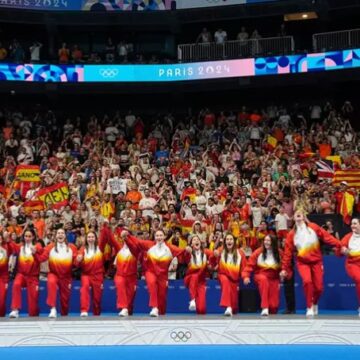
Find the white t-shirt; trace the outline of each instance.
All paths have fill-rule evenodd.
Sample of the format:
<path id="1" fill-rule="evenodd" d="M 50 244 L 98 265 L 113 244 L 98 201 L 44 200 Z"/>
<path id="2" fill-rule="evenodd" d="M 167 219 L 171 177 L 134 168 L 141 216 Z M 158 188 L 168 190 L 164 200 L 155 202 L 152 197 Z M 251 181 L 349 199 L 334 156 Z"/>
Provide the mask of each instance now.
<path id="1" fill-rule="evenodd" d="M 125 195 L 126 193 L 126 189 L 127 181 L 128 180 L 117 177 L 112 178 L 108 179 L 107 184 L 107 193 L 111 193 L 116 195 L 123 191 Z"/>
<path id="2" fill-rule="evenodd" d="M 135 115 L 127 115 L 125 118 L 125 122 L 128 127 L 133 127 L 136 120 L 136 119 Z"/>
<path id="3" fill-rule="evenodd" d="M 277 231 L 284 230 L 288 230 L 287 222 L 289 219 L 288 215 L 286 214 L 282 214 L 278 213 L 275 218 L 276 228 Z"/>
<path id="4" fill-rule="evenodd" d="M 15 203 L 13 206 L 12 204 L 9 208 L 9 212 L 10 211 L 12 217 L 15 218 L 19 215 L 19 210 L 21 206 L 21 205 L 16 206 Z"/>
<path id="5" fill-rule="evenodd" d="M 114 142 L 116 139 L 117 134 L 118 136 L 119 130 L 114 126 L 110 126 L 105 129 L 105 133 L 107 141 L 112 142 Z"/>
<path id="6" fill-rule="evenodd" d="M 311 119 L 320 119 L 321 117 L 321 115 L 322 111 L 320 106 L 318 105 L 314 105 L 311 109 L 311 116 L 310 114 Z"/>
<path id="7" fill-rule="evenodd" d="M 223 31 L 216 31 L 214 35 L 215 43 L 219 44 L 223 44 L 225 41 L 227 37 L 227 35 L 226 31 L 222 30 Z"/>
<path id="8" fill-rule="evenodd" d="M 251 207 L 252 216 L 253 220 L 253 227 L 259 227 L 261 222 L 263 219 L 263 215 L 262 208 L 260 207 Z"/>
<path id="9" fill-rule="evenodd" d="M 156 204 L 157 203 L 155 199 L 151 197 L 149 197 L 147 198 L 145 197 L 141 199 L 139 203 L 139 209 L 142 210 L 142 214 L 144 218 L 145 217 L 148 216 L 153 217 L 154 213 L 153 209 Z M 152 208 L 143 210 L 145 208 Z"/>
<path id="10" fill-rule="evenodd" d="M 35 45 L 31 46 L 29 50 L 30 50 L 30 54 L 32 62 L 33 61 L 40 61 L 40 53 L 41 45 Z"/>
<path id="11" fill-rule="evenodd" d="M 255 140 L 260 140 L 260 131 L 259 127 L 252 127 L 250 131 L 250 139 Z"/>
<path id="12" fill-rule="evenodd" d="M 289 125 L 290 119 L 291 119 L 289 115 L 288 114 L 284 114 L 279 117 L 279 124 L 282 126 L 288 127 Z"/>

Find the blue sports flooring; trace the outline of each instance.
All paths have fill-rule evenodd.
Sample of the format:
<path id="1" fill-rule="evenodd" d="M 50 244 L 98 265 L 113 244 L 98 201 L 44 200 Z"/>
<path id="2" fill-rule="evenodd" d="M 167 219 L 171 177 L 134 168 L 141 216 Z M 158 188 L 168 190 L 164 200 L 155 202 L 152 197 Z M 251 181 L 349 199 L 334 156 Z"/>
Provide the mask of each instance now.
<path id="1" fill-rule="evenodd" d="M 58 359 L 95 360 L 103 359 L 140 360 L 144 359 L 169 360 L 180 360 L 204 359 L 208 360 L 231 359 L 242 359 L 290 360 L 320 360 L 324 359 L 329 360 L 351 360 L 360 358 L 360 346 L 339 346 L 331 345 L 327 346 L 321 345 L 285 345 L 247 346 L 243 345 L 235 346 L 214 346 L 216 345 L 194 346 L 190 345 L 188 346 L 133 346 L 89 347 L 43 347 L 9 348 L 0 348 L 0 359 L 22 360 L 29 358 L 40 360 Z"/>

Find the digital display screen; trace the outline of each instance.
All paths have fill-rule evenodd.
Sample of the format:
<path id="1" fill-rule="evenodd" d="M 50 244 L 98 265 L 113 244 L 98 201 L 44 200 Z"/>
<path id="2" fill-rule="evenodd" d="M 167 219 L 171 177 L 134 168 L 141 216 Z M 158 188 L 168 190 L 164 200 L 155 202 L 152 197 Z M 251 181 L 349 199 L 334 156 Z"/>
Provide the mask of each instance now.
<path id="1" fill-rule="evenodd" d="M 168 82 L 230 78 L 235 78 L 270 75 L 295 74 L 357 68 L 360 68 L 360 49 L 353 49 L 312 54 L 303 54 L 284 56 L 266 57 L 220 61 L 162 65 L 86 65 L 64 65 L 16 64 L 0 63 L 0 81 L 54 82 L 71 82 L 75 83 L 92 82 L 125 82 Z"/>

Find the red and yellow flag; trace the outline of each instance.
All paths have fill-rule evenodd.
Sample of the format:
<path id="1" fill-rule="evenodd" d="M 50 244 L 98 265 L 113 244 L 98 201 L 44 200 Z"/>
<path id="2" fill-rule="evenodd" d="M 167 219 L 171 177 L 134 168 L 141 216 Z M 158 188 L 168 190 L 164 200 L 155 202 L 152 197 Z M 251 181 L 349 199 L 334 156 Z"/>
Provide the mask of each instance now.
<path id="1" fill-rule="evenodd" d="M 39 182 L 40 180 L 40 167 L 37 165 L 17 165 L 15 175 L 18 180 L 22 182 Z"/>
<path id="2" fill-rule="evenodd" d="M 360 170 L 358 169 L 348 169 L 346 170 L 339 170 L 335 171 L 334 177 L 333 180 L 333 185 L 338 186 L 339 186 L 341 182 L 346 181 L 349 187 L 354 187 L 359 188 L 360 186 Z"/>
<path id="3" fill-rule="evenodd" d="M 45 207 L 49 206 L 56 209 L 60 208 L 68 204 L 69 195 L 69 191 L 67 183 L 63 182 L 58 184 L 38 190 L 37 197 L 43 202 Z"/>
<path id="4" fill-rule="evenodd" d="M 180 221 L 181 228 L 182 230 L 182 234 L 191 233 L 192 231 L 192 227 L 195 221 L 196 220 L 192 220 L 182 219 Z"/>
<path id="5" fill-rule="evenodd" d="M 270 135 L 268 135 L 267 142 L 268 144 L 271 149 L 275 149 L 275 148 L 277 145 L 278 140 L 274 137 Z"/>
<path id="6" fill-rule="evenodd" d="M 28 200 L 23 203 L 23 207 L 26 214 L 27 215 L 29 215 L 33 212 L 31 211 L 40 210 L 44 210 L 44 205 L 43 201 L 39 200 Z"/>
<path id="7" fill-rule="evenodd" d="M 355 200 L 354 196 L 350 193 L 349 192 L 345 192 L 342 200 L 340 209 L 340 213 L 343 217 L 344 224 L 345 223 L 349 225 L 351 222 L 351 217 L 352 217 Z"/>

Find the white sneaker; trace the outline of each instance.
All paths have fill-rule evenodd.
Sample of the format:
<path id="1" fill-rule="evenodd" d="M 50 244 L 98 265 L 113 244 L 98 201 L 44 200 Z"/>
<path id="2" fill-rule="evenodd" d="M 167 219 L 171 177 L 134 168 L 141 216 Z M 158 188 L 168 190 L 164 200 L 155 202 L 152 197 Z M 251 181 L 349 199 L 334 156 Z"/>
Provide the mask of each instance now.
<path id="1" fill-rule="evenodd" d="M 128 310 L 127 308 L 123 308 L 119 313 L 118 315 L 121 317 L 128 317 L 129 315 Z"/>
<path id="2" fill-rule="evenodd" d="M 12 310 L 9 315 L 9 318 L 19 318 L 19 311 L 17 310 Z"/>
<path id="3" fill-rule="evenodd" d="M 310 317 L 308 318 L 314 317 L 314 311 L 312 306 L 311 308 L 307 308 L 306 311 L 306 317 Z"/>
<path id="4" fill-rule="evenodd" d="M 231 307 L 227 307 L 224 313 L 225 316 L 227 316 L 231 317 L 233 314 L 232 309 Z"/>
<path id="5" fill-rule="evenodd" d="M 263 310 L 262 308 L 261 315 L 262 317 L 266 317 L 269 316 L 269 312 L 268 308 L 264 308 Z"/>
<path id="6" fill-rule="evenodd" d="M 81 312 L 80 317 L 88 317 L 88 312 Z"/>
<path id="7" fill-rule="evenodd" d="M 50 318 L 57 318 L 57 312 L 56 308 L 51 308 L 50 312 L 48 316 Z"/>
<path id="8" fill-rule="evenodd" d="M 194 299 L 190 301 L 189 306 L 189 311 L 196 311 L 196 304 L 195 299 Z"/>
<path id="9" fill-rule="evenodd" d="M 313 311 L 315 316 L 318 315 L 318 305 L 315 305 L 314 303 L 313 307 Z"/>
<path id="10" fill-rule="evenodd" d="M 159 311 L 157 307 L 153 307 L 155 308 L 151 308 L 153 309 L 151 310 L 149 315 L 152 317 L 158 317 L 159 315 Z"/>

